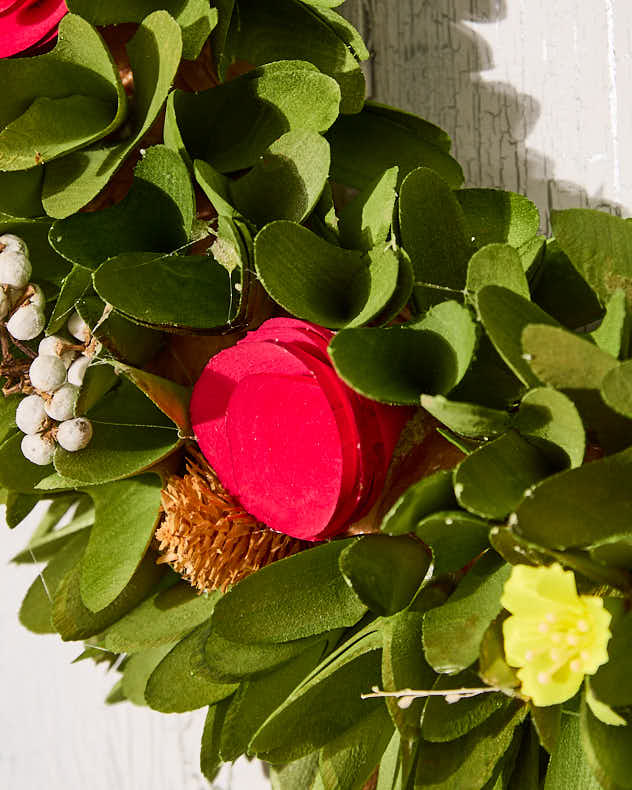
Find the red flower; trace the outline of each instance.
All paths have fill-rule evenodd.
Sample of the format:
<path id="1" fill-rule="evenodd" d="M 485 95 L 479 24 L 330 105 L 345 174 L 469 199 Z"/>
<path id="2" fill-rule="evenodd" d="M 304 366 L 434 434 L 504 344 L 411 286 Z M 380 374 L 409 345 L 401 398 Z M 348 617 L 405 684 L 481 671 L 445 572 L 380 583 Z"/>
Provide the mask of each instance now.
<path id="1" fill-rule="evenodd" d="M 269 320 L 237 344 L 212 357 L 195 386 L 191 404 L 192 423 L 200 448 L 225 487 L 254 516 L 274 530 L 302 539 L 317 540 L 333 536 L 367 513 L 380 495 L 397 440 L 411 409 L 383 405 L 364 398 L 346 386 L 337 376 L 327 355 L 327 346 L 333 334 L 328 330 L 296 319 L 278 318 Z"/>
<path id="2" fill-rule="evenodd" d="M 68 10 L 64 0 L 0 0 L 0 57 L 7 57 L 18 54 L 35 47 L 40 47 L 47 43 L 56 36 L 58 23 Z"/>

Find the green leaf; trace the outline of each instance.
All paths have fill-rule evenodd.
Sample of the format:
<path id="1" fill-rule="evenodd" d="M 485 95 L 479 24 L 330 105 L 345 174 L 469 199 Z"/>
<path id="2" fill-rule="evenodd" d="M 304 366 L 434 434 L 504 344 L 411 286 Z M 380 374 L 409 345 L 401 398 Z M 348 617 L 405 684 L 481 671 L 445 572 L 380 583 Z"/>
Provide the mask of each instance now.
<path id="1" fill-rule="evenodd" d="M 462 511 L 449 510 L 430 514 L 419 522 L 414 531 L 417 536 L 432 550 L 433 560 L 433 575 L 437 576 L 463 568 L 489 546 L 489 523 Z"/>
<path id="2" fill-rule="evenodd" d="M 0 168 L 5 171 L 23 170 L 51 161 L 104 137 L 116 129 L 124 119 L 127 105 L 125 93 L 114 61 L 102 38 L 92 26 L 79 16 L 68 14 L 60 21 L 57 46 L 51 52 L 24 61 L 5 59 L 0 63 L 0 80 L 11 89 L 4 94 L 0 117 Z"/>
<path id="3" fill-rule="evenodd" d="M 393 733 L 393 727 L 385 707 L 379 707 L 365 718 L 361 720 L 345 733 L 324 746 L 320 754 L 320 771 L 324 790 L 362 790 L 378 765 Z"/>
<path id="4" fill-rule="evenodd" d="M 368 101 L 360 113 L 341 116 L 332 127 L 327 136 L 331 146 L 332 158 L 332 180 L 362 190 L 387 170 L 395 166 L 399 168 L 398 184 L 414 169 L 422 166 L 434 170 L 452 187 L 459 187 L 463 181 L 463 173 L 459 164 L 450 154 L 450 140 L 446 133 L 436 126 L 413 115 L 387 106 Z"/>
<path id="5" fill-rule="evenodd" d="M 615 411 L 631 419 L 632 419 L 632 361 L 627 361 L 609 370 L 604 377 L 601 386 L 601 394 L 604 401 L 609 406 Z"/>
<path id="6" fill-rule="evenodd" d="M 128 658 L 123 668 L 122 689 L 126 699 L 138 706 L 143 706 L 147 704 L 145 698 L 145 691 L 150 675 L 171 649 L 173 645 L 163 645 L 136 654 Z"/>
<path id="7" fill-rule="evenodd" d="M 421 406 L 451 430 L 458 434 L 470 437 L 486 437 L 500 435 L 511 427 L 511 418 L 506 412 L 475 404 L 450 401 L 440 395 L 435 396 L 421 395 Z"/>
<path id="8" fill-rule="evenodd" d="M 141 563 L 128 584 L 113 602 L 99 613 L 94 613 L 87 609 L 81 600 L 80 585 L 81 565 L 77 564 L 65 575 L 59 586 L 53 600 L 52 619 L 53 625 L 64 641 L 74 641 L 87 638 L 100 633 L 136 607 L 158 584 L 164 573 L 164 569 L 156 565 L 156 556 L 148 554 Z"/>
<path id="9" fill-rule="evenodd" d="M 336 334 L 329 346 L 330 355 L 338 374 L 353 388 L 370 398 L 388 403 L 417 404 L 422 392 L 447 393 L 455 386 L 465 373 L 471 361 L 476 343 L 475 325 L 468 310 L 455 302 L 445 302 L 434 307 L 419 321 L 413 324 L 382 329 L 373 328 L 347 329 Z"/>
<path id="10" fill-rule="evenodd" d="M 43 202 L 47 215 L 58 218 L 65 218 L 75 213 L 99 193 L 121 166 L 126 158 L 154 123 L 166 98 L 179 63 L 182 49 L 180 27 L 166 11 L 155 11 L 144 20 L 127 46 L 128 53 L 134 77 L 135 100 L 130 136 L 121 142 L 114 142 L 73 153 L 47 165 L 43 189 Z"/>
<path id="11" fill-rule="evenodd" d="M 145 475 L 128 480 L 114 482 L 101 486 L 92 487 L 86 490 L 93 500 L 95 507 L 95 517 L 94 524 L 82 563 L 80 589 L 83 602 L 91 611 L 99 612 L 115 600 L 129 582 L 138 567 L 150 544 L 160 515 L 161 479 L 155 475 Z"/>
<path id="12" fill-rule="evenodd" d="M 52 612 L 52 599 L 65 576 L 79 562 L 87 543 L 87 533 L 76 536 L 58 551 L 41 573 L 36 578 L 30 587 L 20 607 L 19 616 L 20 622 L 29 630 L 35 633 L 55 633 L 55 628 L 51 622 Z"/>
<path id="13" fill-rule="evenodd" d="M 548 767 L 544 786 L 544 790 L 567 790 L 571 788 L 582 788 L 582 790 L 601 790 L 602 786 L 597 780 L 590 767 L 580 739 L 580 723 L 576 715 L 567 714 L 563 717 L 559 740 Z"/>
<path id="14" fill-rule="evenodd" d="M 395 292 L 400 262 L 393 251 L 377 249 L 365 254 L 359 251 L 345 250 L 323 240 L 304 227 L 285 221 L 277 221 L 266 226 L 255 238 L 255 266 L 260 280 L 273 299 L 294 315 L 318 324 L 335 328 L 358 325 L 369 321 L 381 311 Z"/>
<path id="15" fill-rule="evenodd" d="M 479 290 L 477 309 L 482 323 L 489 337 L 502 358 L 513 372 L 528 386 L 537 386 L 541 382 L 523 354 L 522 341 L 523 330 L 530 324 L 537 324 L 557 327 L 557 322 L 536 305 L 509 289 L 494 285 L 488 285 Z"/>
<path id="16" fill-rule="evenodd" d="M 27 517 L 32 511 L 35 506 L 40 500 L 42 495 L 38 493 L 32 494 L 22 494 L 14 492 L 9 492 L 6 502 L 5 514 L 5 518 L 7 526 L 12 529 L 18 527 Z"/>
<path id="17" fill-rule="evenodd" d="M 423 478 L 408 488 L 385 515 L 380 528 L 382 532 L 393 535 L 399 535 L 414 531 L 419 521 L 437 510 L 443 510 L 456 505 L 452 483 L 452 475 L 451 470 L 440 470 Z"/>
<path id="18" fill-rule="evenodd" d="M 562 324 L 571 329 L 575 329 L 586 326 L 601 318 L 603 310 L 595 293 L 571 263 L 555 239 L 548 239 L 543 260 L 532 286 L 533 300 L 538 304 L 550 315 L 554 317 Z"/>
<path id="19" fill-rule="evenodd" d="M 235 761 L 240 755 L 250 753 L 249 745 L 254 735 L 269 717 L 287 698 L 319 662 L 325 645 L 321 641 L 273 671 L 243 682 L 229 703 L 222 731 L 220 751 L 223 761 Z"/>
<path id="20" fill-rule="evenodd" d="M 548 385 L 560 389 L 573 400 L 587 428 L 596 430 L 600 443 L 609 451 L 615 451 L 629 445 L 632 440 L 632 424 L 612 411 L 604 402 L 599 391 L 607 374 L 618 366 L 617 360 L 599 348 L 588 340 L 561 329 L 535 325 L 524 329 L 522 341 L 525 355 L 529 357 L 529 364 L 537 376 Z"/>
<path id="21" fill-rule="evenodd" d="M 427 699 L 423 715 L 421 733 L 423 740 L 431 742 L 449 742 L 461 737 L 480 725 L 496 712 L 510 704 L 510 698 L 500 693 L 490 693 L 462 699 L 454 703 L 450 703 L 442 696 L 432 696 Z M 466 671 L 457 675 L 439 676 L 433 686 L 433 690 L 447 691 L 462 688 L 478 687 L 481 681 L 474 672 Z"/>
<path id="22" fill-rule="evenodd" d="M 145 690 L 145 699 L 150 707 L 163 713 L 179 713 L 197 709 L 207 705 L 212 705 L 230 696 L 237 688 L 236 684 L 217 683 L 202 675 L 193 672 L 192 668 L 195 657 L 202 652 L 209 632 L 209 623 L 203 623 L 174 647 L 173 647 L 155 668 L 149 677 Z"/>
<path id="23" fill-rule="evenodd" d="M 169 252 L 183 246 L 189 240 L 194 214 L 194 195 L 188 171 L 178 155 L 161 144 L 148 149 L 135 168 L 131 190 L 120 203 L 97 212 L 81 213 L 54 223 L 50 235 L 53 248 L 70 261 L 94 270 L 104 261 L 125 252 L 143 251 Z"/>
<path id="24" fill-rule="evenodd" d="M 413 538 L 405 536 L 392 537 L 385 535 L 366 535 L 345 549 L 340 556 L 340 569 L 346 580 L 359 599 L 373 612 L 381 616 L 389 616 L 400 611 L 409 605 L 423 582 L 430 565 L 430 557 L 422 544 Z"/>
<path id="25" fill-rule="evenodd" d="M 507 690 L 518 687 L 520 683 L 516 673 L 516 669 L 512 668 L 507 664 L 504 647 L 503 623 L 508 614 L 503 612 L 491 622 L 484 634 L 481 643 L 479 657 L 478 673 L 480 677 L 487 685 L 499 687 Z M 548 711 L 552 709 L 533 708 L 534 718 L 538 711 Z"/>
<path id="26" fill-rule="evenodd" d="M 536 444 L 555 466 L 563 467 L 569 466 L 574 467 L 581 466 L 584 458 L 586 442 L 584 427 L 578 411 L 572 401 L 563 394 L 551 388 L 536 388 L 529 391 L 522 400 L 518 413 L 514 417 L 513 423 L 516 430 Z"/>
<path id="27" fill-rule="evenodd" d="M 13 557 L 11 561 L 17 563 L 32 563 L 46 560 L 74 536 L 76 532 L 91 525 L 94 520 L 94 509 L 89 498 L 73 492 L 62 496 L 51 501 L 30 538 L 26 548 Z M 64 527 L 57 527 L 62 519 L 66 522 Z"/>
<path id="28" fill-rule="evenodd" d="M 107 305 L 91 290 L 74 305 L 82 319 L 90 326 L 92 335 L 99 341 L 107 352 L 115 359 L 137 366 L 145 364 L 154 358 L 163 345 L 164 337 L 160 332 L 133 322 Z"/>
<path id="29" fill-rule="evenodd" d="M 517 249 L 531 241 L 538 233 L 540 222 L 538 209 L 530 200 L 522 195 L 503 190 L 474 188 L 456 190 L 455 195 L 463 210 L 470 233 L 474 238 L 476 246 L 480 248 L 492 244 L 507 244 Z"/>
<path id="30" fill-rule="evenodd" d="M 274 563 L 241 581 L 220 600 L 213 615 L 213 629 L 226 639 L 242 642 L 287 642 L 342 627 L 353 626 L 367 610 L 350 588 L 338 568 L 339 555 L 353 540 L 340 540 L 330 543 L 326 543 Z"/>
<path id="31" fill-rule="evenodd" d="M 0 442 L 3 443 L 13 434 L 18 430 L 15 421 L 16 409 L 22 398 L 21 396 L 16 394 L 0 398 Z"/>
<path id="32" fill-rule="evenodd" d="M 608 662 L 602 665 L 590 680 L 591 687 L 598 699 L 608 705 L 615 707 L 627 706 L 632 704 L 632 678 L 629 671 L 629 647 L 632 636 L 632 614 L 625 611 L 622 601 L 610 599 L 607 603 L 607 607 L 613 615 L 611 626 L 612 636 L 608 643 Z"/>
<path id="33" fill-rule="evenodd" d="M 194 60 L 199 56 L 202 47 L 217 23 L 217 8 L 212 8 L 203 0 L 162 0 L 158 3 L 154 0 L 95 0 L 69 0 L 68 5 L 69 9 L 95 25 L 99 26 L 133 22 L 139 23 L 149 14 L 158 8 L 166 9 L 176 20 L 182 28 L 183 58 Z"/>
<path id="34" fill-rule="evenodd" d="M 61 288 L 46 330 L 47 334 L 54 334 L 63 328 L 76 304 L 91 288 L 91 271 L 80 265 L 74 264 L 61 283 Z"/>
<path id="35" fill-rule="evenodd" d="M 31 493 L 38 483 L 52 473 L 52 466 L 38 466 L 26 460 L 21 451 L 21 442 L 23 437 L 22 433 L 14 433 L 0 445 L 0 487 L 16 492 Z"/>
<path id="36" fill-rule="evenodd" d="M 551 470 L 548 462 L 539 451 L 514 431 L 509 431 L 493 441 L 483 445 L 464 459 L 454 472 L 454 485 L 457 499 L 462 507 L 477 515 L 494 519 L 502 519 L 515 509 L 522 500 L 529 488 L 549 474 Z"/>
<path id="37" fill-rule="evenodd" d="M 299 787 L 303 790 L 323 790 L 319 772 L 319 752 L 313 752 L 305 757 L 284 765 L 270 766 L 270 778 L 272 790 L 294 790 Z"/>
<path id="38" fill-rule="evenodd" d="M 159 255 L 147 253 L 124 253 L 103 263 L 94 274 L 94 287 L 101 298 L 129 317 L 150 325 L 198 329 L 216 328 L 230 323 L 239 305 L 239 294 L 234 287 L 240 283 L 210 254 L 197 256 Z M 177 293 L 178 299 L 172 297 Z"/>
<path id="39" fill-rule="evenodd" d="M 251 750 L 258 756 L 271 762 L 282 762 L 297 759 L 323 746 L 347 731 L 366 716 L 383 707 L 383 701 L 374 699 L 362 700 L 361 695 L 380 683 L 380 655 L 378 650 L 371 650 L 347 662 L 315 683 L 305 682 L 294 691 L 257 732 L 251 744 Z"/>
<path id="40" fill-rule="evenodd" d="M 623 359 L 627 358 L 630 346 L 630 339 L 632 332 L 632 318 L 626 304 L 626 294 L 619 289 L 612 294 L 606 306 L 606 313 L 599 327 L 590 334 L 600 348 L 614 357 Z"/>
<path id="41" fill-rule="evenodd" d="M 234 205 L 243 215 L 260 227 L 271 221 L 284 219 L 300 223 L 311 213 L 324 188 L 329 173 L 330 161 L 329 145 L 325 139 L 314 131 L 296 130 L 284 134 L 264 151 L 250 172 L 236 181 L 230 182 L 230 191 Z"/>
<path id="42" fill-rule="evenodd" d="M 181 581 L 173 586 L 153 594 L 125 616 L 112 623 L 105 634 L 104 646 L 112 651 L 132 653 L 177 641 L 193 630 L 197 626 L 209 619 L 220 596 L 218 592 L 198 594 L 189 584 Z"/>
<path id="43" fill-rule="evenodd" d="M 600 785 L 607 790 L 627 790 L 632 787 L 632 725 L 614 727 L 605 724 L 595 717 L 583 698 L 580 709 L 580 731 L 585 757 Z"/>
<path id="44" fill-rule="evenodd" d="M 422 689 L 431 688 L 436 677 L 434 672 L 424 659 L 422 641 L 423 612 L 403 611 L 383 622 L 382 680 L 384 691 L 399 691 L 403 689 Z M 420 733 L 420 720 L 425 702 L 422 698 L 413 700 L 409 706 L 404 708 L 400 707 L 397 698 L 386 697 L 386 706 L 395 725 L 405 741 L 418 740 Z"/>
<path id="45" fill-rule="evenodd" d="M 628 492 L 632 459 L 632 448 L 625 451 L 590 463 L 579 468 L 557 474 L 536 485 L 516 510 L 517 522 L 515 526 L 517 533 L 543 546 L 558 549 L 576 546 L 585 546 L 619 536 L 629 536 L 632 522 L 632 501 Z"/>
<path id="46" fill-rule="evenodd" d="M 419 168 L 409 174 L 402 183 L 399 204 L 399 221 L 402 243 L 412 262 L 416 281 L 414 295 L 419 309 L 423 310 L 443 299 L 447 290 L 458 293 L 462 292 L 466 283 L 467 268 L 473 249 L 463 212 L 450 186 L 433 169 Z"/>
<path id="47" fill-rule="evenodd" d="M 510 566 L 505 563 L 493 552 L 488 552 L 468 571 L 446 603 L 427 612 L 424 619 L 423 643 L 427 661 L 438 673 L 455 674 L 470 666 L 478 658 L 481 641 L 488 626 L 501 610 L 500 599 L 503 587 L 510 574 Z"/>
<path id="48" fill-rule="evenodd" d="M 213 678 L 222 682 L 238 682 L 250 676 L 261 674 L 274 669 L 292 659 L 322 639 L 322 635 L 281 643 L 238 643 L 225 638 L 212 629 L 205 645 L 205 660 L 208 671 Z"/>
<path id="49" fill-rule="evenodd" d="M 514 731 L 526 715 L 526 706 L 515 702 L 506 709 L 498 711 L 479 726 L 460 738 L 446 743 L 422 743 L 417 768 L 415 788 L 421 790 L 429 787 L 435 790 L 466 790 L 486 787 L 486 783 L 494 776 L 495 770 L 514 740 Z"/>
<path id="50" fill-rule="evenodd" d="M 87 415 L 93 424 L 94 434 L 90 445 L 80 452 L 70 453 L 60 448 L 55 453 L 55 468 L 59 474 L 81 484 L 97 485 L 123 478 L 147 469 L 172 452 L 179 444 L 177 431 L 169 419 L 131 383 L 124 382 L 116 389 L 106 395 Z"/>
<path id="51" fill-rule="evenodd" d="M 334 80 L 319 71 L 310 64 L 296 60 L 269 63 L 226 83 L 198 93 L 176 90 L 168 102 L 165 137 L 170 147 L 176 148 L 185 159 L 201 159 L 222 173 L 242 170 L 256 164 L 259 158 L 276 140 L 289 131 L 325 132 L 338 116 L 340 92 Z"/>
<path id="52" fill-rule="evenodd" d="M 398 177 L 398 167 L 391 167 L 372 181 L 352 200 L 341 209 L 339 219 L 340 239 L 343 247 L 367 251 L 380 244 L 386 243 L 391 230 L 397 196 L 396 188 Z"/>
<path id="53" fill-rule="evenodd" d="M 222 763 L 219 753 L 220 737 L 229 700 L 227 699 L 209 708 L 206 718 L 201 742 L 200 765 L 200 769 L 205 778 L 211 783 L 216 776 Z"/>
<path id="54" fill-rule="evenodd" d="M 137 369 L 119 362 L 113 361 L 112 365 L 117 374 L 123 375 L 139 389 L 185 434 L 191 434 L 191 428 L 189 412 L 190 390 L 169 380 L 143 370 Z"/>
<path id="55" fill-rule="evenodd" d="M 530 710 L 531 720 L 541 745 L 551 754 L 553 754 L 558 744 L 561 732 L 562 716 L 563 712 L 561 704 L 552 706 L 542 707 L 535 706 L 531 703 L 529 704 Z"/>
<path id="56" fill-rule="evenodd" d="M 467 295 L 475 308 L 477 304 L 477 295 L 479 290 L 487 285 L 496 285 L 504 287 L 518 294 L 526 299 L 530 298 L 529 288 L 519 255 L 514 248 L 507 244 L 489 244 L 478 251 L 473 255 L 468 264 L 466 286 Z"/>
<path id="57" fill-rule="evenodd" d="M 14 217 L 25 218 L 39 218 L 44 212 L 41 199 L 41 190 L 44 174 L 44 169 L 39 167 L 24 171 L 0 172 L 0 211 Z"/>
<path id="58" fill-rule="evenodd" d="M 551 211 L 551 221 L 558 244 L 570 259 L 573 265 L 597 294 L 604 305 L 610 297 L 618 288 L 625 292 L 629 307 L 632 306 L 632 226 L 626 220 L 600 211 L 585 209 L 571 209 L 563 211 Z"/>
<path id="59" fill-rule="evenodd" d="M 364 78 L 357 59 L 347 45 L 348 28 L 340 30 L 344 20 L 334 27 L 297 0 L 238 0 L 238 14 L 233 15 L 220 67 L 220 73 L 223 78 L 229 61 L 244 61 L 258 66 L 275 61 L 297 59 L 311 62 L 322 72 L 337 80 L 341 93 L 341 111 L 347 113 L 357 113 L 362 107 L 365 89 Z"/>

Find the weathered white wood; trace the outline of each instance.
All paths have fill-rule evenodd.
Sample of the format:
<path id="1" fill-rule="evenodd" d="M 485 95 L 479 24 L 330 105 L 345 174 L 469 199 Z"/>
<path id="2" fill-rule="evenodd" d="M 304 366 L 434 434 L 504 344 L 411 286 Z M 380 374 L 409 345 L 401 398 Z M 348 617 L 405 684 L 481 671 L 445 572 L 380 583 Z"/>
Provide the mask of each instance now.
<path id="1" fill-rule="evenodd" d="M 632 83 L 632 4 L 624 0 L 391 0 L 347 0 L 345 13 L 364 33 L 375 56 L 369 73 L 374 98 L 414 111 L 446 129 L 453 139 L 455 154 L 463 165 L 468 185 L 504 187 L 528 194 L 546 216 L 551 208 L 591 206 L 628 214 L 632 206 L 632 108 L 629 98 Z"/>

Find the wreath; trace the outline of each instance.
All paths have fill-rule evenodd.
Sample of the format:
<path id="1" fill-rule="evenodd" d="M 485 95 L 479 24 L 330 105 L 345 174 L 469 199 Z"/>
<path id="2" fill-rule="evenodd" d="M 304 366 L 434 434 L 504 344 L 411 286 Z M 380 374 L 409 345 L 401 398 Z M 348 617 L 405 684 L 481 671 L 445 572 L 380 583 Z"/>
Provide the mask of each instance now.
<path id="1" fill-rule="evenodd" d="M 632 224 L 603 212 L 575 209 L 552 213 L 553 238 L 540 236 L 538 210 L 527 198 L 504 190 L 465 188 L 446 133 L 416 116 L 365 99 L 361 65 L 369 55 L 357 31 L 334 10 L 337 0 L 137 0 L 18 2 L 2 3 L 0 140 L 0 483 L 8 525 L 16 528 L 42 499 L 50 503 L 16 563 L 47 563 L 26 594 L 19 617 L 28 629 L 82 643 L 80 657 L 109 665 L 118 678 L 107 702 L 131 701 L 165 713 L 208 708 L 201 749 L 201 770 L 210 781 L 222 763 L 244 754 L 268 761 L 277 790 L 632 788 L 632 676 L 629 671 L 632 571 Z"/>

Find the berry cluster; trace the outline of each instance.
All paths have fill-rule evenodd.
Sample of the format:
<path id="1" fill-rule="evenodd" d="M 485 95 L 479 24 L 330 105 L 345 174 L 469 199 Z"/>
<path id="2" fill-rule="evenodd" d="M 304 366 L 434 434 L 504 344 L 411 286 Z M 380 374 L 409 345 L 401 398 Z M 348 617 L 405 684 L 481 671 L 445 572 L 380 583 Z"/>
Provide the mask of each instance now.
<path id="1" fill-rule="evenodd" d="M 57 443 L 71 453 L 85 448 L 92 439 L 92 424 L 85 418 L 75 416 L 76 404 L 86 371 L 95 352 L 88 326 L 75 311 L 67 323 L 68 337 L 49 335 L 40 341 L 37 354 L 28 367 L 28 395 L 20 401 L 16 411 L 17 428 L 24 433 L 21 447 L 24 457 L 31 462 L 41 466 L 51 464 Z M 30 281 L 32 270 L 27 247 L 23 240 L 11 234 L 0 235 L 0 318 L 6 330 L 18 347 L 24 350 L 23 342 L 35 340 L 45 329 L 45 297 L 41 288 Z"/>

